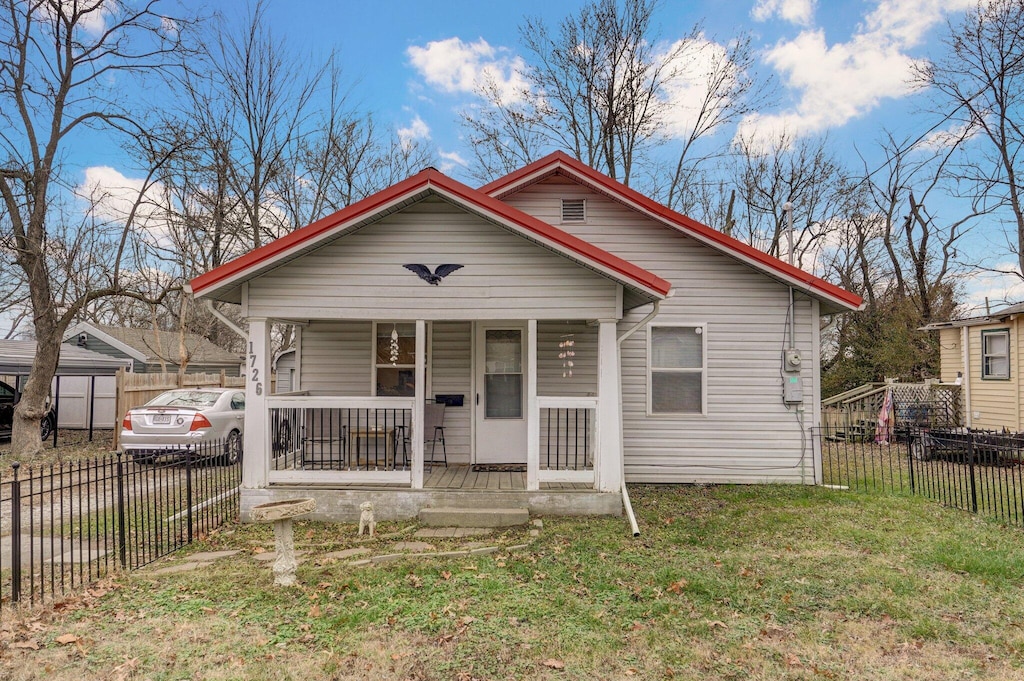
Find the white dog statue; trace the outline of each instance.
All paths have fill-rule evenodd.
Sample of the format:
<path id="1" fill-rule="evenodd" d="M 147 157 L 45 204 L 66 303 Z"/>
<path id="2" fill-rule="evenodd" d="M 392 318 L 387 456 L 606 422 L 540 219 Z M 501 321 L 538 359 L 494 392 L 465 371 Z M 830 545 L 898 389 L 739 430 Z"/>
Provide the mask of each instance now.
<path id="1" fill-rule="evenodd" d="M 361 511 L 359 521 L 358 534 L 361 536 L 366 528 L 370 538 L 374 537 L 376 522 L 374 516 L 374 508 L 372 502 L 367 501 L 360 504 Z"/>

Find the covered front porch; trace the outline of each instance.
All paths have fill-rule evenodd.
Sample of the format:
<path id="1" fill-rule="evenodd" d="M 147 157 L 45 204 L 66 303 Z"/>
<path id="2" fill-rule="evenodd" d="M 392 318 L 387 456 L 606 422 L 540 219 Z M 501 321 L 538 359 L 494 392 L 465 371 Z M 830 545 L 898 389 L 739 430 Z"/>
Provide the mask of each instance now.
<path id="1" fill-rule="evenodd" d="M 247 401 L 243 485 L 254 504 L 298 493 L 351 492 L 364 500 L 370 495 L 405 490 L 426 492 L 414 503 L 439 503 L 452 495 L 505 495 L 532 508 L 545 496 L 568 494 L 577 498 L 547 505 L 550 511 L 585 504 L 578 493 L 610 494 L 613 500 L 591 505 L 602 513 L 618 513 L 622 470 L 616 320 L 275 320 L 297 324 L 295 392 L 267 395 L 257 377 L 268 376 L 272 319 L 249 319 L 250 380 Z"/>

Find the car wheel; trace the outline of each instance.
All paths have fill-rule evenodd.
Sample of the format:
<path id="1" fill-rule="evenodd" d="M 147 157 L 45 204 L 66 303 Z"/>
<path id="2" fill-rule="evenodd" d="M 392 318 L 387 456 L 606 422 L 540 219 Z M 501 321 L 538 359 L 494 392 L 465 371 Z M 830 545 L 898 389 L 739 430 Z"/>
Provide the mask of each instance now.
<path id="1" fill-rule="evenodd" d="M 279 424 L 275 434 L 273 448 L 274 454 L 279 455 L 287 452 L 291 442 L 292 431 L 289 421 L 285 420 Z"/>
<path id="2" fill-rule="evenodd" d="M 40 429 L 41 438 L 44 442 L 52 436 L 54 430 L 53 415 L 48 415 L 41 420 Z"/>
<path id="3" fill-rule="evenodd" d="M 222 461 L 224 465 L 235 465 L 241 461 L 243 452 L 242 436 L 240 432 L 236 430 L 232 430 L 228 436 L 224 446 L 224 453 Z"/>

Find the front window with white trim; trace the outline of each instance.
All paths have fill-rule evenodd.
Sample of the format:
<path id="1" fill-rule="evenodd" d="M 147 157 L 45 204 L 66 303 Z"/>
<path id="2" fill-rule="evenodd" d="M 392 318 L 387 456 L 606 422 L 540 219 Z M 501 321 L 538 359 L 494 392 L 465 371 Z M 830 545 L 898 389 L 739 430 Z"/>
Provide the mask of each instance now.
<path id="1" fill-rule="evenodd" d="M 1000 329 L 1002 330 L 983 331 L 981 336 L 982 340 L 982 379 L 998 379 L 1005 380 L 1010 378 L 1009 369 L 1009 329 Z"/>
<path id="2" fill-rule="evenodd" d="M 416 327 L 415 323 L 394 323 L 376 322 L 375 326 L 374 367 L 374 379 L 375 395 L 381 397 L 407 397 L 415 395 L 415 369 Z"/>
<path id="3" fill-rule="evenodd" d="M 666 325 L 650 326 L 648 332 L 648 414 L 705 414 L 706 372 L 706 326 L 702 325 Z"/>

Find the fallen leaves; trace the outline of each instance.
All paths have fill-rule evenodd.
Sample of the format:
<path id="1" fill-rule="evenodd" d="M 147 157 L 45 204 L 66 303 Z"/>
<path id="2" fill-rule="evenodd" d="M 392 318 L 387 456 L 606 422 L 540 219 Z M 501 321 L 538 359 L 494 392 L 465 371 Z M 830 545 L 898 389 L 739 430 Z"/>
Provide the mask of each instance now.
<path id="1" fill-rule="evenodd" d="M 68 633 L 62 635 L 55 638 L 55 642 L 61 645 L 68 645 L 79 642 L 79 637 L 73 634 Z"/>
<path id="2" fill-rule="evenodd" d="M 552 658 L 548 658 L 540 663 L 544 666 L 553 669 L 560 670 L 564 669 L 565 665 L 564 661 Z"/>
<path id="3" fill-rule="evenodd" d="M 15 642 L 11 644 L 11 648 L 38 651 L 40 647 L 39 643 L 34 639 L 30 639 L 28 640 Z"/>
<path id="4" fill-rule="evenodd" d="M 666 590 L 673 593 L 677 594 L 681 594 L 688 584 L 688 581 L 685 579 L 681 579 L 675 582 L 674 582 L 668 586 Z"/>

